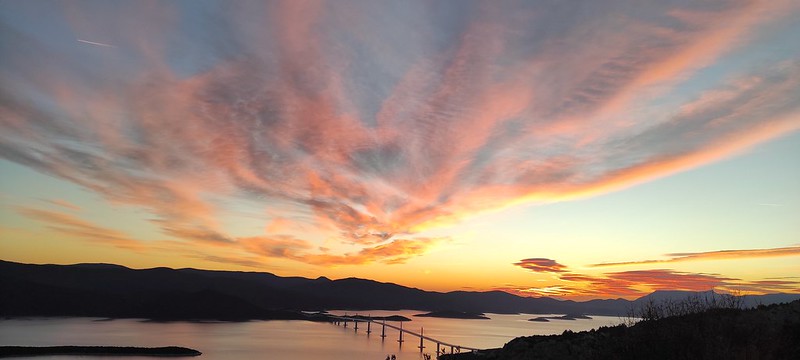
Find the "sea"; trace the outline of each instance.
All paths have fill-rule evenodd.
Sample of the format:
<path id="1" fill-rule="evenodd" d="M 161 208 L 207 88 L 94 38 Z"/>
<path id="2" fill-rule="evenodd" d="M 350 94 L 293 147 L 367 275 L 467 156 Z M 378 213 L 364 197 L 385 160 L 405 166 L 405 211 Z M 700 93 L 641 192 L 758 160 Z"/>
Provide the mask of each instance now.
<path id="1" fill-rule="evenodd" d="M 0 345 L 45 346 L 66 345 L 107 346 L 138 346 L 142 347 L 181 346 L 196 349 L 204 354 L 196 359 L 282 359 L 383 360 L 392 355 L 401 360 L 413 360 L 424 359 L 426 354 L 435 359 L 436 343 L 425 340 L 420 350 L 419 338 L 404 334 L 404 342 L 399 342 L 399 331 L 385 327 L 385 338 L 381 338 L 381 327 L 373 323 L 368 335 L 366 324 L 360 323 L 357 331 L 351 323 L 346 327 L 329 323 L 302 321 L 195 322 L 155 322 L 137 319 L 70 318 L 17 318 L 0 320 Z M 594 316 L 590 319 L 537 321 L 527 321 L 532 318 L 549 315 L 514 314 L 486 314 L 490 320 L 414 317 L 420 311 L 403 310 L 399 311 L 330 311 L 337 315 L 362 315 L 379 316 L 400 315 L 413 319 L 403 323 L 403 328 L 431 337 L 443 342 L 480 349 L 501 347 L 510 340 L 520 336 L 559 334 L 566 330 L 579 331 L 620 324 L 623 320 L 617 317 Z M 150 360 L 154 358 L 133 356 L 117 357 L 91 356 L 96 360 L 105 359 Z M 66 360 L 88 358 L 76 356 L 51 356 L 35 358 Z M 398 322 L 386 322 L 398 326 Z"/>

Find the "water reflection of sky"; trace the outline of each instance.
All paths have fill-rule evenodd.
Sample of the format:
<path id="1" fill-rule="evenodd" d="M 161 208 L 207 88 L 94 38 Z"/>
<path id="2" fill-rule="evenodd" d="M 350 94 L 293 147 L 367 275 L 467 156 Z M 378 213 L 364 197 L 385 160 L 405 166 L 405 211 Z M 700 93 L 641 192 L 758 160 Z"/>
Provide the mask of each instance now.
<path id="1" fill-rule="evenodd" d="M 409 322 L 404 322 L 403 328 L 418 333 L 423 327 L 425 335 L 445 342 L 471 347 L 484 348 L 499 347 L 514 338 L 520 336 L 558 334 L 565 330 L 582 331 L 602 326 L 615 325 L 621 323 L 620 318 L 605 316 L 592 316 L 592 320 L 552 320 L 548 322 L 532 322 L 528 319 L 546 315 L 519 314 L 515 315 L 501 314 L 485 314 L 491 319 L 487 320 L 470 320 L 427 317 L 416 317 L 412 315 L 424 313 L 424 311 L 406 310 L 399 311 L 367 311 L 363 312 L 347 311 L 331 311 L 336 315 L 362 315 L 379 316 L 400 315 L 413 319 Z M 387 337 L 396 340 L 398 336 L 397 330 L 386 328 Z M 418 338 L 406 337 L 406 341 L 418 346 Z M 359 333 L 366 331 L 366 325 L 359 325 Z"/>
<path id="2" fill-rule="evenodd" d="M 379 329 L 373 328 L 373 333 L 368 336 L 364 325 L 356 332 L 351 326 L 347 328 L 330 324 L 301 321 L 256 321 L 236 323 L 199 323 L 185 322 L 157 323 L 128 319 L 98 322 L 88 318 L 60 318 L 56 319 L 0 320 L 0 345 L 52 346 L 57 345 L 101 345 L 154 347 L 175 345 L 193 348 L 203 352 L 203 359 L 228 359 L 232 360 L 261 358 L 280 359 L 320 359 L 343 360 L 362 359 L 367 360 L 384 359 L 386 355 L 396 354 L 399 359 L 420 359 L 418 339 L 405 337 L 406 342 L 401 346 L 397 343 L 398 331 L 387 328 L 385 340 L 381 341 Z M 536 334 L 557 334 L 568 328 L 575 331 L 620 323 L 616 317 L 595 317 L 591 320 L 536 322 L 527 321 L 533 315 L 509 315 L 487 314 L 491 320 L 467 320 L 411 317 L 418 311 L 370 311 L 368 315 L 379 316 L 397 314 L 412 318 L 412 322 L 405 322 L 404 327 L 417 332 L 421 326 L 425 328 L 425 334 L 442 341 L 482 348 L 499 347 L 515 337 Z M 424 353 L 433 354 L 437 346 L 426 341 Z M 38 357 L 42 359 L 75 360 L 80 357 Z M 144 357 L 125 357 L 126 360 L 148 360 Z M 96 357 L 100 360 L 114 357 Z"/>

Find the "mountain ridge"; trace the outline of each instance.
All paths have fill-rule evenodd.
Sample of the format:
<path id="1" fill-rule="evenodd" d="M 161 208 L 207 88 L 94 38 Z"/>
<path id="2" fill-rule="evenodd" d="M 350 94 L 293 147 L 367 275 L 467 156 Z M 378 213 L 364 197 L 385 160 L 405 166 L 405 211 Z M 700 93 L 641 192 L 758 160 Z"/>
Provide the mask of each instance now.
<path id="1" fill-rule="evenodd" d="M 0 260 L 0 293 L 7 295 L 0 296 L 0 316 L 70 316 L 135 317 L 159 319 L 222 319 L 226 320 L 303 318 L 301 310 L 311 311 L 341 309 L 354 310 L 391 310 L 450 311 L 482 313 L 578 314 L 624 316 L 631 306 L 666 294 L 681 295 L 674 292 L 656 292 L 632 301 L 624 299 L 597 299 L 585 301 L 562 300 L 546 297 L 522 297 L 502 291 L 456 291 L 446 292 L 428 291 L 396 284 L 352 277 L 333 280 L 321 276 L 314 279 L 299 277 L 283 277 L 267 272 L 254 272 L 207 270 L 189 268 L 175 269 L 161 267 L 146 269 L 134 269 L 114 264 L 85 263 L 72 265 L 26 264 Z M 800 298 L 800 294 L 773 294 L 753 297 L 748 306 L 789 301 Z M 699 293 L 681 292 L 687 296 Z"/>

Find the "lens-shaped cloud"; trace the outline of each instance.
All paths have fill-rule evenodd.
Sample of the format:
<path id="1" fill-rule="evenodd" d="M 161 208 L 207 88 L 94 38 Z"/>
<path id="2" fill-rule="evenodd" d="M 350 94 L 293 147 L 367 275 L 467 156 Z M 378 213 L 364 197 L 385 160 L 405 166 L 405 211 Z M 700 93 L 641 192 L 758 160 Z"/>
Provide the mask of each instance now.
<path id="1" fill-rule="evenodd" d="M 530 270 L 534 272 L 542 272 L 559 273 L 567 271 L 566 266 L 558 263 L 555 260 L 543 258 L 530 258 L 528 259 L 524 259 L 514 264 L 514 265 Z"/>

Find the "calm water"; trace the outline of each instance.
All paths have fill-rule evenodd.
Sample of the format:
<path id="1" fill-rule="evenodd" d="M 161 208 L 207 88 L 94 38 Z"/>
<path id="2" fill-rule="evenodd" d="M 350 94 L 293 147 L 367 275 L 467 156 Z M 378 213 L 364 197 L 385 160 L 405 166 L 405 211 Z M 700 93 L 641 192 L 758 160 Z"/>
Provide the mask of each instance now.
<path id="1" fill-rule="evenodd" d="M 351 325 L 346 328 L 330 324 L 301 321 L 255 321 L 239 323 L 195 323 L 189 322 L 155 323 L 131 319 L 103 321 L 89 318 L 53 318 L 47 319 L 17 319 L 0 321 L 0 345 L 30 345 L 34 346 L 67 345 L 166 346 L 173 345 L 189 347 L 204 352 L 200 359 L 356 359 L 383 360 L 389 354 L 394 354 L 401 360 L 420 359 L 419 339 L 404 335 L 406 342 L 401 346 L 397 343 L 398 331 L 387 327 L 385 340 L 381 341 L 379 328 L 373 328 L 372 335 L 365 334 L 366 324 L 360 324 L 357 333 Z M 527 335 L 560 333 L 566 329 L 580 331 L 619 323 L 619 318 L 597 316 L 590 320 L 531 322 L 526 320 L 539 315 L 509 315 L 487 314 L 492 320 L 467 320 L 412 317 L 419 311 L 372 311 L 360 313 L 376 316 L 398 314 L 414 319 L 402 326 L 417 333 L 424 326 L 425 334 L 441 341 L 477 348 L 499 347 L 515 337 Z M 435 354 L 436 344 L 425 341 L 425 353 Z M 38 357 L 35 359 L 77 359 L 81 357 Z M 128 360 L 153 359 L 141 357 L 123 357 Z"/>

